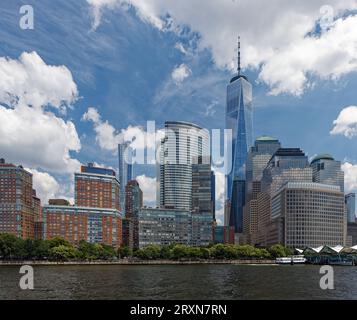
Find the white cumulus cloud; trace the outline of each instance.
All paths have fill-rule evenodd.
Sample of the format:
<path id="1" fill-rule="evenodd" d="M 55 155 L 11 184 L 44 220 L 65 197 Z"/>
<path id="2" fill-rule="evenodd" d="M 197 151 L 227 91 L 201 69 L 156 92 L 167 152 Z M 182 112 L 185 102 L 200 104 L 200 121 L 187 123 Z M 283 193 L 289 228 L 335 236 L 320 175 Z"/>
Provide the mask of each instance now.
<path id="1" fill-rule="evenodd" d="M 352 137 L 357 135 L 357 106 L 351 106 L 344 108 L 340 113 L 337 118 L 333 123 L 334 126 L 330 133 L 333 135 L 343 135 L 348 138 L 352 138 Z"/>
<path id="2" fill-rule="evenodd" d="M 17 104 L 38 107 L 49 105 L 53 107 L 60 108 L 65 105 L 73 103 L 77 98 L 78 93 L 77 88 L 70 71 L 64 66 L 51 66 L 46 64 L 36 52 L 29 53 L 25 52 L 21 54 L 18 60 L 14 60 L 4 57 L 0 57 L 0 101 L 9 105 Z"/>
<path id="3" fill-rule="evenodd" d="M 181 64 L 181 65 L 175 68 L 172 72 L 171 76 L 175 83 L 178 84 L 182 83 L 186 78 L 190 76 L 192 72 L 188 66 L 184 64 Z"/>
<path id="4" fill-rule="evenodd" d="M 71 157 L 71 151 L 78 152 L 81 147 L 80 141 L 74 123 L 70 121 L 65 121 L 46 109 L 50 107 L 62 110 L 76 101 L 78 92 L 70 71 L 65 66 L 51 66 L 46 64 L 36 52 L 28 53 L 24 52 L 18 60 L 1 57 L 0 62 L 0 150 L 1 156 L 12 162 L 32 168 L 64 173 L 77 170 L 80 164 L 78 160 Z"/>
<path id="5" fill-rule="evenodd" d="M 48 173 L 39 171 L 35 169 L 25 169 L 33 174 L 33 187 L 36 191 L 37 196 L 41 199 L 43 205 L 44 204 L 48 203 L 48 200 L 54 198 L 58 197 L 58 195 L 60 191 L 60 186 L 59 184 L 54 177 L 49 174 Z"/>
<path id="6" fill-rule="evenodd" d="M 158 143 L 162 137 L 163 133 L 162 129 L 154 132 L 147 132 L 140 126 L 130 126 L 120 131 L 116 130 L 114 126 L 107 121 L 103 121 L 97 109 L 93 107 L 89 107 L 86 113 L 83 114 L 82 121 L 89 121 L 93 122 L 96 135 L 96 141 L 101 149 L 116 152 L 119 144 L 128 141 L 133 149 L 137 150 L 152 149 L 156 148 Z"/>
<path id="7" fill-rule="evenodd" d="M 8 161 L 12 161 L 33 168 L 40 168 L 55 172 L 72 172 L 78 169 L 80 165 L 79 161 L 71 157 L 70 151 L 79 151 L 81 147 L 80 141 L 74 124 L 70 121 L 65 121 L 49 112 L 44 112 L 40 109 L 33 108 L 26 106 L 17 106 L 14 110 L 0 105 L 0 152 Z"/>
<path id="8" fill-rule="evenodd" d="M 357 43 L 357 15 L 345 17 L 347 13 L 357 9 L 357 0 L 346 0 L 334 1 L 330 0 L 298 1 L 274 0 L 270 1 L 252 0 L 242 0 L 238 1 L 226 0 L 183 0 L 179 1 L 169 0 L 128 0 L 104 1 L 86 0 L 91 4 L 94 11 L 114 7 L 114 3 L 125 9 L 134 7 L 139 17 L 160 30 L 171 30 L 180 34 L 181 27 L 189 26 L 193 32 L 199 33 L 198 50 L 209 48 L 212 52 L 214 61 L 218 67 L 234 69 L 236 61 L 235 47 L 237 35 L 240 34 L 242 39 L 242 67 L 257 69 L 259 73 L 259 80 L 266 83 L 270 88 L 270 93 L 274 95 L 285 93 L 296 95 L 300 95 L 308 88 L 312 88 L 314 84 L 314 79 L 331 79 L 335 80 L 344 75 L 357 70 Z M 317 24 L 323 25 L 323 33 L 311 35 Z M 164 28 L 168 21 L 170 28 Z"/>
<path id="9" fill-rule="evenodd" d="M 145 175 L 141 175 L 136 177 L 136 179 L 138 182 L 143 193 L 144 201 L 144 205 L 154 207 L 156 206 L 156 178 L 152 178 Z"/>

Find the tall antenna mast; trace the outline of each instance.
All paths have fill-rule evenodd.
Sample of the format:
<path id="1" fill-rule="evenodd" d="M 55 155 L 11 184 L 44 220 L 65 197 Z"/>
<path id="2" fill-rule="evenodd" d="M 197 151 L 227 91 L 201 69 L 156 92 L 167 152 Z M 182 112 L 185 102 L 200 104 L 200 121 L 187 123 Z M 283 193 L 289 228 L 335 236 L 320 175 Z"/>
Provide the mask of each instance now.
<path id="1" fill-rule="evenodd" d="M 240 46 L 240 36 L 238 36 L 238 66 L 237 70 L 238 72 L 238 76 L 240 75 L 241 71 L 241 61 Z"/>

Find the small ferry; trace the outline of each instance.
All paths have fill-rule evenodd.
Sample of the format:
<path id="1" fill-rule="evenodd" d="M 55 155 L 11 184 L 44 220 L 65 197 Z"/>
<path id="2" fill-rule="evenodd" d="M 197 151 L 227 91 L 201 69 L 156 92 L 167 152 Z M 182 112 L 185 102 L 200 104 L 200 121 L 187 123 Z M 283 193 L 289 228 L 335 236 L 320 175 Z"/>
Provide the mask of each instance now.
<path id="1" fill-rule="evenodd" d="M 305 264 L 306 262 L 306 258 L 302 255 L 297 255 L 289 257 L 284 257 L 276 258 L 276 263 L 279 264 Z"/>
<path id="2" fill-rule="evenodd" d="M 292 259 L 290 258 L 292 257 L 278 257 L 280 258 L 276 258 L 276 263 L 279 264 L 291 264 Z"/>
<path id="3" fill-rule="evenodd" d="M 296 255 L 292 257 L 292 263 L 295 264 L 305 264 L 307 260 L 306 259 L 303 255 Z"/>

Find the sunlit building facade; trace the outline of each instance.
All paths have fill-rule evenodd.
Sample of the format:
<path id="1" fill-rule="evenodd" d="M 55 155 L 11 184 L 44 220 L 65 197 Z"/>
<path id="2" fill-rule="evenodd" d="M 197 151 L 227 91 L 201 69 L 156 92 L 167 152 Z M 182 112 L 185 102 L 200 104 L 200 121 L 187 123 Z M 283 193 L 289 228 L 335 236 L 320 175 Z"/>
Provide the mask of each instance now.
<path id="1" fill-rule="evenodd" d="M 92 243 L 104 244 L 116 247 L 120 247 L 122 240 L 122 219 L 120 213 L 116 209 L 93 208 L 74 206 L 65 206 L 47 205 L 43 207 L 43 238 L 46 240 L 56 237 L 58 237 L 66 240 L 73 244 L 77 244 L 82 240 Z"/>
<path id="2" fill-rule="evenodd" d="M 82 207 L 90 207 L 111 209 L 120 210 L 120 202 L 119 198 L 120 190 L 120 184 L 116 177 L 115 170 L 97 167 L 92 164 L 88 164 L 88 166 L 81 166 L 81 173 L 75 173 L 75 204 Z"/>
<path id="3" fill-rule="evenodd" d="M 0 233 L 8 233 L 24 239 L 35 239 L 35 221 L 38 221 L 40 213 L 40 201 L 35 195 L 33 189 L 32 174 L 24 169 L 22 166 L 17 166 L 13 164 L 6 163 L 4 159 L 0 159 Z"/>
<path id="4" fill-rule="evenodd" d="M 270 241 L 269 245 L 278 243 L 291 248 L 318 247 L 324 245 L 334 246 L 346 244 L 346 233 L 347 231 L 346 218 L 344 210 L 344 194 L 340 190 L 339 186 L 329 185 L 310 182 L 286 182 L 280 189 L 272 199 L 271 219 L 273 224 L 275 225 L 274 232 L 270 234 Z"/>
<path id="5" fill-rule="evenodd" d="M 43 207 L 43 238 L 47 240 L 56 237 L 62 238 L 74 244 L 78 244 L 79 240 L 84 240 L 90 243 L 96 243 L 109 245 L 115 247 L 119 247 L 122 242 L 122 215 L 120 211 L 119 195 L 120 191 L 119 182 L 116 178 L 115 170 L 97 167 L 92 164 L 86 166 L 81 166 L 81 173 L 75 173 L 75 203 L 73 207 L 67 200 L 59 199 L 50 199 L 49 204 Z"/>
<path id="6" fill-rule="evenodd" d="M 274 244 L 275 238 L 273 235 L 277 227 L 276 225 L 272 224 L 271 214 L 272 210 L 271 204 L 271 200 L 283 185 L 288 182 L 313 182 L 312 169 L 309 164 L 308 158 L 302 150 L 298 148 L 279 148 L 274 154 L 263 171 L 261 182 L 261 190 L 258 194 L 257 198 L 258 218 L 258 230 L 254 237 L 254 245 L 267 246 Z"/>

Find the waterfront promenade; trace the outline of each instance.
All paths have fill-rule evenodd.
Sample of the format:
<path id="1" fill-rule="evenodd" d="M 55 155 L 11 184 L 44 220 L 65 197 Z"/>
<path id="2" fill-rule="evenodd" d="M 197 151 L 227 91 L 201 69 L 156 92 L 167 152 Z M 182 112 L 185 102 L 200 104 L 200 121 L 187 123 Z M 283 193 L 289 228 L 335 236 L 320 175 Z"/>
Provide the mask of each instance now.
<path id="1" fill-rule="evenodd" d="M 53 266 L 66 265 L 194 265 L 219 264 L 242 265 L 271 265 L 275 264 L 275 260 L 267 259 L 260 259 L 222 260 L 215 259 L 205 260 L 147 260 L 125 259 L 118 260 L 110 261 L 105 260 L 87 261 L 50 261 L 32 260 L 10 261 L 0 261 L 0 266 L 14 266 L 29 265 L 48 266 L 55 265 Z"/>

